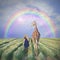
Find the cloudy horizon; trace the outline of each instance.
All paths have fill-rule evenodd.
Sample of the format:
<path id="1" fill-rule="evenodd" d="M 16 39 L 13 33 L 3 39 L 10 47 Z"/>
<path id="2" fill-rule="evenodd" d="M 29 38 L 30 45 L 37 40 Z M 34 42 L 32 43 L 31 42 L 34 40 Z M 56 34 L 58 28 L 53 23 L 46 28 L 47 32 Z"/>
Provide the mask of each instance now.
<path id="1" fill-rule="evenodd" d="M 56 33 L 55 33 L 56 35 L 55 36 L 56 38 L 60 38 L 60 0 L 36 0 L 36 1 L 35 0 L 0 0 L 0 38 L 6 38 L 4 36 L 5 31 L 4 30 L 5 25 L 8 20 L 12 14 L 14 14 L 16 12 L 24 8 L 31 8 L 32 7 L 32 8 L 37 8 L 40 9 L 41 11 L 44 11 L 51 19 L 52 20 L 56 28 L 56 31 L 55 31 Z M 12 33 L 13 35 L 10 36 L 8 33 L 9 36 L 8 37 L 17 37 L 17 36 Z M 50 35 L 47 36 L 43 36 L 44 35 L 44 33 L 42 33 L 42 31 L 41 32 L 42 33 L 42 36 L 44 38 L 44 37 L 47 37 L 48 38 Z M 20 37 L 23 37 L 24 36 L 24 33 L 21 33 L 21 36 Z M 18 33 L 20 32 L 13 31 L 16 32 L 15 34 L 18 34 L 18 37 L 19 37 L 19 34 Z M 30 34 L 31 32 L 30 30 L 27 30 L 30 31 L 28 34 L 29 35 L 30 34 L 30 36 L 32 35 Z M 55 38 L 52 36 L 52 38 Z M 23 30 L 23 31 L 25 31 Z M 21 32 L 21 31 L 20 31 Z"/>

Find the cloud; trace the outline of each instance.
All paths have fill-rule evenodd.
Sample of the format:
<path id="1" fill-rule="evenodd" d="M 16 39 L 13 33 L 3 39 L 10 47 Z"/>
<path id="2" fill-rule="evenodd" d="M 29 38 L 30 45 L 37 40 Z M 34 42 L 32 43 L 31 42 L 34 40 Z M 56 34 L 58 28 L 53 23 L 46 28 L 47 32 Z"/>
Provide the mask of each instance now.
<path id="1" fill-rule="evenodd" d="M 52 16 L 52 20 L 54 21 L 55 25 L 60 25 L 60 14 L 59 14 L 55 12 L 55 15 Z"/>
<path id="2" fill-rule="evenodd" d="M 4 26 L 4 23 L 7 22 L 8 19 L 9 19 L 9 17 L 17 11 L 19 11 L 20 9 L 31 6 L 33 9 L 37 7 L 39 9 L 45 12 L 48 16 L 51 17 L 51 20 L 53 21 L 58 31 L 57 32 L 59 31 L 60 32 L 60 28 L 59 28 L 60 27 L 60 14 L 58 14 L 58 12 L 55 11 L 55 9 L 54 9 L 55 7 L 52 6 L 52 5 L 48 4 L 46 1 L 43 0 L 36 0 L 36 1 L 35 0 L 0 0 L 0 23 L 1 25 L 0 25 L 1 27 Z M 40 26 L 42 25 L 42 24 Z M 2 25 L 2 26 L 1 26 Z M 0 28 L 1 29 L 1 28 Z"/>
<path id="3" fill-rule="evenodd" d="M 53 20 L 55 24 L 54 24 L 56 28 L 56 34 L 57 32 L 59 36 L 60 30 L 60 15 L 56 13 L 54 16 Z"/>
<path id="4" fill-rule="evenodd" d="M 57 19 L 59 23 L 60 21 L 60 15 L 58 15 L 57 17 L 56 15 L 56 21 Z"/>
<path id="5" fill-rule="evenodd" d="M 54 8 L 46 2 L 43 0 L 44 1 L 40 0 L 35 0 L 37 1 L 33 0 L 7 0 L 9 1 L 5 0 L 1 0 L 0 5 L 1 9 L 4 8 L 6 8 L 8 10 L 12 9 L 12 11 L 17 9 L 17 10 L 27 6 L 28 5 L 34 6 L 38 8 L 43 11 L 50 16 L 52 15 L 56 15 L 54 11 Z"/>
<path id="6" fill-rule="evenodd" d="M 36 7 L 43 11 L 48 15 L 50 15 L 48 16 L 54 15 L 54 8 L 46 2 L 42 1 L 39 2 L 38 0 L 36 1 L 32 0 L 34 1 L 28 1 L 30 2 L 25 5 L 29 5 L 34 6 Z M 33 5 L 33 3 L 34 3 L 34 4 Z"/>
<path id="7" fill-rule="evenodd" d="M 3 1 L 2 1 L 0 5 L 2 8 L 7 8 L 5 9 L 10 8 L 11 9 L 12 7 L 13 10 L 22 8 L 27 6 L 28 5 L 34 6 L 38 8 L 46 13 L 50 16 L 52 15 L 54 11 L 53 7 L 48 4 L 47 2 L 40 0 L 34 1 L 36 0 L 7 0 L 9 1 L 5 0 Z"/>

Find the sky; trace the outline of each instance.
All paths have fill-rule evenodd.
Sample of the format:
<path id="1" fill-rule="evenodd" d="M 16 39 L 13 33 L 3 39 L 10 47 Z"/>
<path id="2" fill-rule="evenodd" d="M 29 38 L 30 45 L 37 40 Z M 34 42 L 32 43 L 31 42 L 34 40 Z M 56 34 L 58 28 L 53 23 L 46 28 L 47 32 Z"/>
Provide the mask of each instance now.
<path id="1" fill-rule="evenodd" d="M 26 33 L 30 38 L 32 35 L 32 33 L 34 29 L 31 25 L 31 22 L 34 20 L 36 20 L 39 31 L 41 35 L 41 38 L 60 38 L 60 0 L 0 0 L 0 38 L 23 38 Z M 8 28 L 5 28 L 5 27 L 7 23 L 7 22 L 11 16 L 22 9 L 23 10 L 25 8 L 32 8 L 33 9 L 38 8 L 39 10 L 44 12 L 45 13 L 46 13 L 53 23 L 55 27 L 55 29 L 53 28 L 55 31 L 55 32 L 53 35 L 52 33 L 49 26 L 47 25 L 49 24 L 43 23 L 45 21 L 42 22 L 39 17 L 36 17 L 36 16 L 32 14 L 24 15 L 17 17 L 16 21 L 13 23 L 8 31 L 8 32 L 5 37 L 5 32 L 7 31 L 4 31 Z M 46 31 L 46 26 L 45 26 L 46 24 L 48 29 Z M 33 20 L 32 18 L 33 15 Z M 50 32 L 47 32 L 48 31 Z"/>

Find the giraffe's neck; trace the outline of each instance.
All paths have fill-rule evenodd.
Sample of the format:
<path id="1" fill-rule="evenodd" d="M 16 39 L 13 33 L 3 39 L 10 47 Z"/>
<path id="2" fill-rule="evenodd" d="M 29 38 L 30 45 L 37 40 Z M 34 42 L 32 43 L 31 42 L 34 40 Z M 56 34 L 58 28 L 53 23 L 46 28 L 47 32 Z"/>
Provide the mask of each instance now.
<path id="1" fill-rule="evenodd" d="M 37 25 L 36 24 L 34 30 L 37 31 L 38 31 Z"/>

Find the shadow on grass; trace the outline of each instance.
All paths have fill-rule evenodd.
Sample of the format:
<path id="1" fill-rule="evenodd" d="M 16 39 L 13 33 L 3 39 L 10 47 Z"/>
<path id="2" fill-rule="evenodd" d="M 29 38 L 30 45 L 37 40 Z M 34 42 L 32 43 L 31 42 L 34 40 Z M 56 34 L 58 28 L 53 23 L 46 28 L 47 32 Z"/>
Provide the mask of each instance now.
<path id="1" fill-rule="evenodd" d="M 2 59 L 2 60 L 12 60 L 14 51 L 16 51 L 18 47 L 19 47 L 23 45 L 22 43 L 16 48 L 14 50 L 8 53 L 7 55 L 3 55 L 3 58 L 1 57 L 0 59 Z M 2 55 L 1 56 L 2 56 Z"/>
<path id="2" fill-rule="evenodd" d="M 27 60 L 28 52 L 28 48 L 25 48 L 22 53 L 24 53 L 22 59 L 20 60 Z"/>

